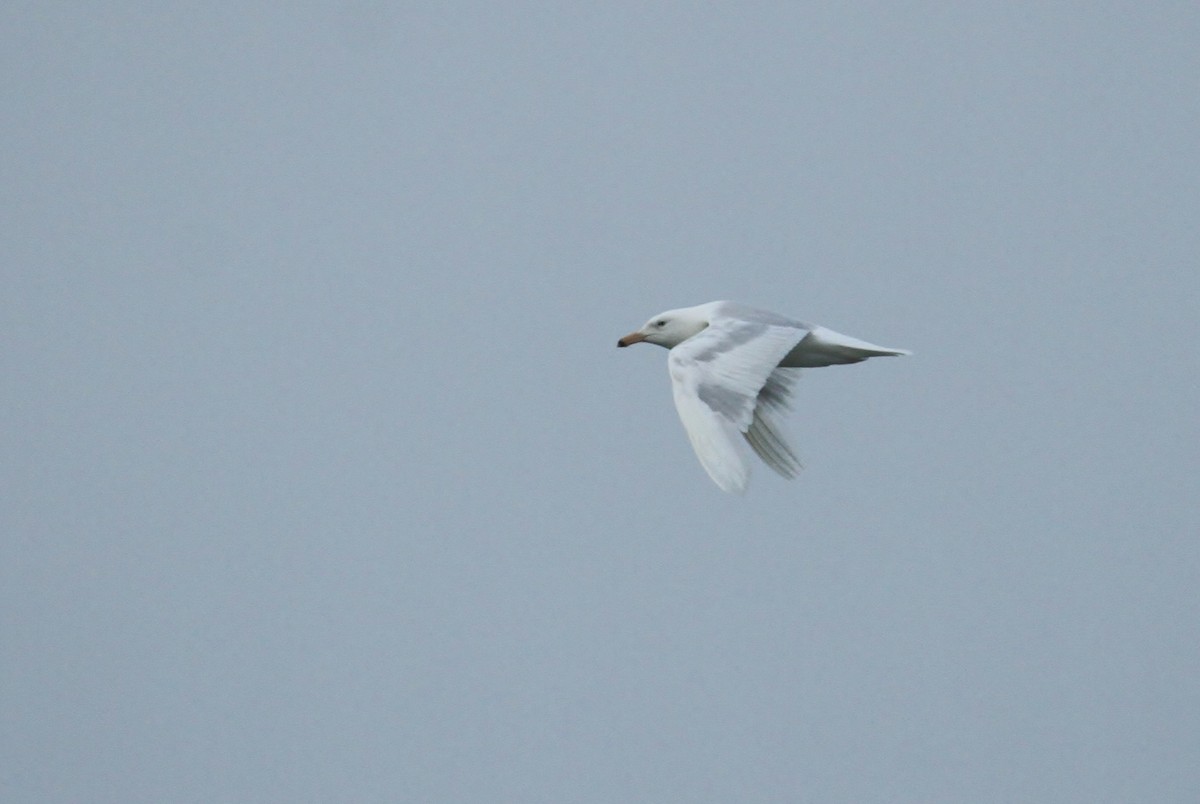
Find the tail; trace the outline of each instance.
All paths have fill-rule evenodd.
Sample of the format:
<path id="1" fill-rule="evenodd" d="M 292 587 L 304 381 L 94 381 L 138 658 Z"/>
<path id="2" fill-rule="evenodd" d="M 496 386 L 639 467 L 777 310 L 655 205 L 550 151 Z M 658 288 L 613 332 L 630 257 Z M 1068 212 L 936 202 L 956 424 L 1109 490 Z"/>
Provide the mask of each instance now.
<path id="1" fill-rule="evenodd" d="M 818 367 L 832 365 L 857 363 L 872 357 L 885 356 L 906 356 L 911 354 L 910 350 L 884 347 L 835 332 L 824 327 L 815 326 L 788 354 L 779 365 L 785 367 Z"/>

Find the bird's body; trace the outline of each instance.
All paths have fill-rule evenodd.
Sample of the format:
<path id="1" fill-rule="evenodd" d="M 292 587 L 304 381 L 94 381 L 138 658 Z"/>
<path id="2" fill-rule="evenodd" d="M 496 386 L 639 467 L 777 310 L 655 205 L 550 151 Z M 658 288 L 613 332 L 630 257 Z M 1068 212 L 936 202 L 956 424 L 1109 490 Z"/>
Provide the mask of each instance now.
<path id="1" fill-rule="evenodd" d="M 700 462 L 717 485 L 725 491 L 741 493 L 749 480 L 749 465 L 741 436 L 770 468 L 787 478 L 794 476 L 801 464 L 777 429 L 777 416 L 789 408 L 792 386 L 801 368 L 856 363 L 871 357 L 910 354 L 905 350 L 882 347 L 820 327 L 733 302 L 721 301 L 663 312 L 617 342 L 622 347 L 644 341 L 669 348 L 669 368 L 677 410 Z"/>

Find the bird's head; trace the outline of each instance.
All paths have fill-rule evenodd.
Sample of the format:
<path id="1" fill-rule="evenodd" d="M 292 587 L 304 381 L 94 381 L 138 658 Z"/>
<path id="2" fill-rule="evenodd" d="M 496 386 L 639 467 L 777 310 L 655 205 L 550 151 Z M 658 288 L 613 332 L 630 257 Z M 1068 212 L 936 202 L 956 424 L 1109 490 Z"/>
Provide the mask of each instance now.
<path id="1" fill-rule="evenodd" d="M 646 342 L 662 346 L 669 349 L 690 338 L 706 328 L 709 323 L 706 316 L 698 312 L 696 308 L 666 311 L 655 316 L 638 330 L 619 339 L 617 347 L 626 347 L 639 342 Z"/>

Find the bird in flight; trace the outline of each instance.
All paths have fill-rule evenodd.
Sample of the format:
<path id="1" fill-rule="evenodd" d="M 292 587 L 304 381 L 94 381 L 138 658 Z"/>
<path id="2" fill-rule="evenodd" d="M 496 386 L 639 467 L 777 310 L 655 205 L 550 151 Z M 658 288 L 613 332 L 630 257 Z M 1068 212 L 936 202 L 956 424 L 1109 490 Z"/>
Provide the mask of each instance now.
<path id="1" fill-rule="evenodd" d="M 909 355 L 910 351 L 878 346 L 822 327 L 729 301 L 720 301 L 658 313 L 639 329 L 619 339 L 619 348 L 645 341 L 670 349 L 668 363 L 676 407 L 697 457 L 716 485 L 726 492 L 744 493 L 750 473 L 746 444 L 773 470 L 785 478 L 794 477 L 801 465 L 778 429 L 778 416 L 789 409 L 793 385 L 801 368 L 857 363 L 871 357 Z"/>

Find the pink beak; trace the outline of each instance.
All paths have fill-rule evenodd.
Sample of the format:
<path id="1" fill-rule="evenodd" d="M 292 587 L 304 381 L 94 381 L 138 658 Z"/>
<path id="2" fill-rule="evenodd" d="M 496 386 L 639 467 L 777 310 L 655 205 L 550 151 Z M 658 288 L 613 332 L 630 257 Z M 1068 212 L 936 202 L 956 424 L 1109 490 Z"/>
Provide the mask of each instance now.
<path id="1" fill-rule="evenodd" d="M 645 335 L 640 332 L 633 332 L 623 337 L 618 340 L 618 347 L 627 347 L 631 345 L 645 340 Z"/>

